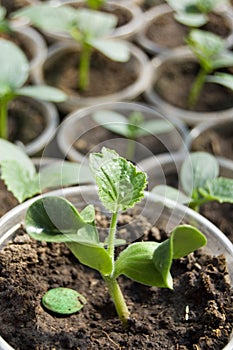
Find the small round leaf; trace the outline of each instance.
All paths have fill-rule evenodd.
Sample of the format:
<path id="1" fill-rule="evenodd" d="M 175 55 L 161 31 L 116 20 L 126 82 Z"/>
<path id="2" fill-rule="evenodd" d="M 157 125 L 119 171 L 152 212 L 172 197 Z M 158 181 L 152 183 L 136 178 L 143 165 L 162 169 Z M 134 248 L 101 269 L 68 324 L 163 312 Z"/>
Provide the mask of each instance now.
<path id="1" fill-rule="evenodd" d="M 46 293 L 45 294 L 42 299 L 42 304 L 43 304 L 45 308 L 56 313 L 63 314 L 71 314 L 75 313 L 83 308 L 83 307 L 86 303 L 86 301 L 85 297 L 76 291 L 69 288 L 58 287 L 50 290 Z"/>

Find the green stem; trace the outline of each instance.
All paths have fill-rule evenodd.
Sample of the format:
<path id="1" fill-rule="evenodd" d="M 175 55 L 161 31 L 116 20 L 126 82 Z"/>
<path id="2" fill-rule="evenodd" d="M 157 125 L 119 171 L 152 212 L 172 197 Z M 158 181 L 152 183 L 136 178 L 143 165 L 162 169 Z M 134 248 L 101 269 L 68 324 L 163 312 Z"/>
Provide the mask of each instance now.
<path id="1" fill-rule="evenodd" d="M 208 73 L 205 69 L 201 68 L 191 88 L 188 98 L 188 107 L 189 109 L 195 106 L 195 104 L 196 104 L 202 88 L 204 84 L 206 77 L 206 76 Z"/>
<path id="2" fill-rule="evenodd" d="M 117 283 L 116 279 L 111 278 L 109 277 L 103 276 L 104 279 L 108 288 L 109 293 L 112 299 L 116 309 L 118 316 L 122 323 L 124 327 L 127 327 L 130 313 L 128 309 L 124 298 L 118 283 Z"/>
<path id="3" fill-rule="evenodd" d="M 2 99 L 0 103 L 0 137 L 4 139 L 7 139 L 8 135 L 7 122 L 7 108 L 8 100 L 4 99 Z"/>
<path id="4" fill-rule="evenodd" d="M 113 262 L 113 267 L 114 265 L 114 257 L 115 239 L 116 228 L 117 222 L 118 212 L 116 212 L 112 214 L 112 216 L 110 226 L 109 236 L 108 245 L 108 252 L 110 256 L 111 257 Z"/>
<path id="5" fill-rule="evenodd" d="M 135 151 L 135 141 L 134 139 L 130 139 L 129 137 L 127 144 L 127 146 L 125 158 L 129 160 L 134 161 Z"/>
<path id="6" fill-rule="evenodd" d="M 86 90 L 89 84 L 89 77 L 90 65 L 91 49 L 89 45 L 85 44 L 84 44 L 82 48 L 82 51 L 80 56 L 79 71 L 79 89 L 83 91 Z"/>

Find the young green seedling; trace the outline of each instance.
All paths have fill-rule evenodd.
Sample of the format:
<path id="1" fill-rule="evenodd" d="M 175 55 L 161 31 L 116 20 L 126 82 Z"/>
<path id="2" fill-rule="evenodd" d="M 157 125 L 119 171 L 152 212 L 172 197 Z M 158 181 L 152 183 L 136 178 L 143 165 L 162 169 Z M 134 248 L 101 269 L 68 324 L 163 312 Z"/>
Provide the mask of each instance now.
<path id="1" fill-rule="evenodd" d="M 115 249 L 118 215 L 132 207 L 144 197 L 144 191 L 146 184 L 146 174 L 137 170 L 133 164 L 118 155 L 115 151 L 103 148 L 101 153 L 94 153 L 90 155 L 90 166 L 93 172 L 98 188 L 99 197 L 103 205 L 111 214 L 111 218 L 108 237 L 105 241 L 101 243 L 95 223 L 95 208 L 90 204 L 80 212 L 68 201 L 60 197 L 45 197 L 34 202 L 27 211 L 25 221 L 26 229 L 30 236 L 38 240 L 52 242 L 64 242 L 81 263 L 99 271 L 105 282 L 114 304 L 118 315 L 123 325 L 126 326 L 130 315 L 129 311 L 117 280 L 120 275 L 124 275 L 133 280 L 146 285 L 173 288 L 172 278 L 170 271 L 172 260 L 186 255 L 202 246 L 206 243 L 206 239 L 200 231 L 190 225 L 182 225 L 175 228 L 168 239 L 161 243 L 147 241 L 129 244 L 115 259 Z"/>
<path id="2" fill-rule="evenodd" d="M 50 32 L 61 32 L 66 33 L 78 43 L 80 48 L 79 75 L 79 79 L 78 86 L 80 90 L 84 90 L 88 88 L 91 55 L 94 49 L 100 52 L 107 57 L 114 61 L 125 62 L 129 60 L 129 50 L 126 43 L 118 40 L 109 39 L 108 37 L 116 27 L 117 19 L 114 15 L 98 11 L 87 9 L 75 9 L 69 6 L 63 5 L 59 7 L 55 7 L 50 5 L 43 4 L 39 5 L 35 5 L 16 12 L 15 17 L 26 17 L 32 24 L 40 29 Z"/>
<path id="3" fill-rule="evenodd" d="M 187 26 L 192 27 L 200 27 L 206 24 L 209 20 L 209 14 L 215 10 L 221 5 L 228 2 L 228 0 L 166 0 L 170 7 L 175 11 L 174 16 L 177 21 Z"/>
<path id="4" fill-rule="evenodd" d="M 198 60 L 200 67 L 199 73 L 197 75 L 191 88 L 188 99 L 188 108 L 194 107 L 196 103 L 201 92 L 204 84 L 206 82 L 216 83 L 226 87 L 233 90 L 233 79 L 232 75 L 228 73 L 224 73 L 216 72 L 216 70 L 233 66 L 233 53 L 229 50 L 225 48 L 224 40 L 220 37 L 214 34 L 196 29 L 193 29 L 189 34 L 186 39 L 188 45 Z"/>
<path id="5" fill-rule="evenodd" d="M 1 51 L 0 60 L 0 137 L 6 139 L 8 135 L 7 123 L 8 107 L 9 102 L 16 98 L 18 96 L 27 96 L 38 99 L 55 102 L 60 102 L 66 100 L 66 95 L 58 89 L 51 87 L 39 85 L 35 86 L 25 85 L 29 77 L 29 62 L 21 49 L 9 40 L 0 39 L 0 53 Z"/>
<path id="6" fill-rule="evenodd" d="M 217 161 L 213 155 L 203 152 L 195 152 L 185 159 L 180 170 L 180 174 L 181 192 L 169 186 L 163 185 L 155 186 L 152 191 L 157 194 L 164 195 L 169 198 L 178 200 L 183 203 L 189 204 L 189 206 L 199 212 L 200 205 L 210 201 L 217 201 L 221 203 L 227 202 L 229 203 L 233 203 L 233 179 L 223 177 L 219 177 L 219 166 Z"/>
<path id="7" fill-rule="evenodd" d="M 100 125 L 107 129 L 128 139 L 127 148 L 125 154 L 126 159 L 134 161 L 135 154 L 136 140 L 140 137 L 150 135 L 156 135 L 164 133 L 169 132 L 174 128 L 172 124 L 168 121 L 161 119 L 155 120 L 146 120 L 141 112 L 136 111 L 131 113 L 128 118 L 122 114 L 109 110 L 100 110 L 92 114 L 93 119 Z"/>
<path id="8" fill-rule="evenodd" d="M 0 177 L 5 183 L 8 190 L 12 192 L 14 196 L 20 203 L 29 198 L 44 191 L 45 190 L 53 188 L 93 182 L 93 178 L 89 168 L 83 165 L 64 161 L 55 162 L 40 168 L 38 173 L 32 161 L 21 148 L 5 140 L 0 139 Z"/>

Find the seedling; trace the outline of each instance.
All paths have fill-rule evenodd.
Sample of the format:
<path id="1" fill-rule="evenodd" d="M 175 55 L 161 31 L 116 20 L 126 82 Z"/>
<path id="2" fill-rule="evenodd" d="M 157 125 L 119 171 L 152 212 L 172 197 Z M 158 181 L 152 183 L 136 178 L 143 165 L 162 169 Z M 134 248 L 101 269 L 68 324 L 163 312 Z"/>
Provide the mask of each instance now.
<path id="1" fill-rule="evenodd" d="M 93 178 L 89 168 L 86 166 L 66 161 L 55 162 L 43 167 L 37 171 L 32 161 L 21 148 L 5 140 L 0 139 L 0 165 L 1 169 L 0 173 L 0 177 L 5 183 L 8 190 L 12 192 L 14 196 L 20 203 L 29 198 L 44 191 L 45 190 L 53 188 L 93 182 Z"/>
<path id="2" fill-rule="evenodd" d="M 115 258 L 115 251 L 117 224 L 119 214 L 133 207 L 144 198 L 144 190 L 147 182 L 145 173 L 138 171 L 132 163 L 119 156 L 115 151 L 103 148 L 101 153 L 94 153 L 90 155 L 90 165 L 97 184 L 99 197 L 103 205 L 111 214 L 111 219 L 108 237 L 104 242 L 100 242 L 99 234 L 95 225 L 95 206 L 89 205 L 80 212 L 68 201 L 60 197 L 45 197 L 34 202 L 27 211 L 25 222 L 28 234 L 38 240 L 52 242 L 64 242 L 75 256 L 81 263 L 99 271 L 105 282 L 122 324 L 126 327 L 130 314 L 117 280 L 120 275 L 124 275 L 140 283 L 150 286 L 173 288 L 173 284 L 170 270 L 173 259 L 177 259 L 188 254 L 206 243 L 206 239 L 200 231 L 190 225 L 182 225 L 175 228 L 168 239 L 162 243 L 152 242 L 138 242 L 130 244 Z"/>
<path id="3" fill-rule="evenodd" d="M 136 111 L 131 113 L 128 118 L 122 114 L 109 110 L 101 110 L 94 113 L 92 117 L 98 124 L 107 129 L 128 139 L 127 147 L 125 155 L 126 159 L 134 161 L 136 141 L 139 137 L 150 135 L 156 135 L 164 133 L 169 132 L 173 129 L 173 125 L 168 121 L 162 119 L 160 120 L 146 120 L 141 112 Z"/>
<path id="4" fill-rule="evenodd" d="M 58 89 L 51 87 L 39 85 L 35 86 L 25 85 L 29 77 L 29 63 L 26 57 L 20 48 L 18 48 L 14 43 L 0 38 L 0 53 L 1 51 L 0 60 L 0 137 L 7 139 L 8 134 L 7 119 L 8 114 L 7 111 L 9 102 L 16 98 L 18 96 L 27 96 L 38 99 L 55 102 L 60 102 L 66 100 L 66 95 Z"/>
<path id="5" fill-rule="evenodd" d="M 225 44 L 224 40 L 215 34 L 199 30 L 194 28 L 189 34 L 186 40 L 188 45 L 198 60 L 200 67 L 199 73 L 197 75 L 191 88 L 188 99 L 188 108 L 194 107 L 196 103 L 201 92 L 204 84 L 206 82 L 216 83 L 226 87 L 233 90 L 233 79 L 232 74 L 226 73 L 216 72 L 216 70 L 229 67 L 233 65 L 233 53 L 229 50 L 225 48 Z"/>
<path id="6" fill-rule="evenodd" d="M 95 9 L 95 10 L 100 8 L 103 4 L 107 2 L 107 0 L 85 0 L 85 1 L 89 7 L 89 8 L 94 9 Z"/>
<path id="7" fill-rule="evenodd" d="M 16 17 L 20 16 L 27 18 L 32 24 L 40 29 L 50 32 L 61 32 L 66 33 L 77 42 L 80 48 L 79 75 L 78 89 L 83 90 L 88 89 L 89 81 L 90 61 L 92 52 L 95 49 L 113 61 L 124 62 L 128 61 L 129 57 L 129 50 L 126 43 L 121 41 L 108 38 L 116 26 L 117 20 L 116 16 L 102 12 L 88 9 L 75 9 L 69 6 L 63 5 L 59 7 L 54 7 L 50 5 L 42 4 L 25 8 L 15 13 Z"/>
<path id="8" fill-rule="evenodd" d="M 217 201 L 220 203 L 228 202 L 229 203 L 233 203 L 233 179 L 223 177 L 219 177 L 219 166 L 215 157 L 210 154 L 203 152 L 195 152 L 185 159 L 181 168 L 180 175 L 181 191 L 169 186 L 163 185 L 155 186 L 152 192 L 162 195 L 166 195 L 166 197 L 173 199 L 177 199 L 181 202 L 187 204 L 198 212 L 201 204 L 212 201 Z"/>
<path id="9" fill-rule="evenodd" d="M 221 5 L 228 2 L 228 0 L 166 0 L 170 7 L 175 11 L 174 16 L 177 21 L 187 26 L 196 28 L 205 25 L 209 20 L 209 14 L 215 10 Z"/>

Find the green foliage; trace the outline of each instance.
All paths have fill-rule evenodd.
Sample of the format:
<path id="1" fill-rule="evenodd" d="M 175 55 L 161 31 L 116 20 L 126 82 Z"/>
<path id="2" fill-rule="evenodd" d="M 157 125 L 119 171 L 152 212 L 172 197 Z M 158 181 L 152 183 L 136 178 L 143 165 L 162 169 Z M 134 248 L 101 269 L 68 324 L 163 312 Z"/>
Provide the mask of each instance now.
<path id="1" fill-rule="evenodd" d="M 7 11 L 6 11 L 5 7 L 1 6 L 0 7 L 0 33 L 11 33 L 12 31 L 11 27 L 10 26 L 9 22 L 6 18 Z"/>
<path id="2" fill-rule="evenodd" d="M 78 164 L 65 161 L 55 162 L 43 167 L 37 172 L 33 163 L 29 157 L 24 152 L 21 148 L 5 140 L 0 139 L 0 149 L 5 151 L 0 153 L 0 164 L 1 170 L 0 177 L 5 183 L 8 190 L 12 192 L 15 197 L 19 202 L 23 202 L 24 200 L 32 197 L 37 194 L 42 192 L 47 189 L 58 187 L 68 186 L 76 184 L 81 184 L 89 182 L 93 182 L 93 177 L 88 167 Z"/>
<path id="3" fill-rule="evenodd" d="M 232 75 L 224 72 L 224 74 L 216 72 L 217 69 L 225 68 L 229 67 L 233 65 L 233 53 L 225 47 L 224 39 L 212 33 L 207 32 L 196 29 L 193 29 L 189 34 L 186 39 L 188 45 L 194 54 L 197 58 L 200 65 L 200 69 L 198 74 L 191 88 L 188 101 L 188 106 L 193 107 L 196 103 L 203 87 L 204 83 L 207 82 L 217 83 L 230 89 L 233 89 L 232 80 Z M 212 73 L 216 73 L 213 76 Z"/>
<path id="4" fill-rule="evenodd" d="M 7 124 L 7 110 L 9 102 L 18 96 L 27 96 L 48 101 L 57 102 L 61 102 L 66 99 L 66 95 L 58 89 L 47 86 L 24 86 L 29 78 L 29 62 L 21 49 L 12 42 L 0 38 L 0 53 L 1 51 L 0 60 L 0 137 L 6 139 L 8 135 Z"/>
<path id="5" fill-rule="evenodd" d="M 66 5 L 59 6 L 55 7 L 47 4 L 40 4 L 27 7 L 21 10 L 15 12 L 14 17 L 22 17 L 26 18 L 35 26 L 42 30 L 45 30 L 51 32 L 61 32 L 66 33 L 78 43 L 81 50 L 79 68 L 79 89 L 84 90 L 88 87 L 89 81 L 90 60 L 92 52 L 95 49 L 112 60 L 120 62 L 126 62 L 129 58 L 129 50 L 125 42 L 108 38 L 110 36 L 117 24 L 117 19 L 114 15 L 98 11 L 87 9 L 76 9 Z"/>
<path id="6" fill-rule="evenodd" d="M 201 204 L 211 201 L 217 201 L 221 203 L 227 202 L 229 203 L 233 203 L 233 179 L 221 177 L 219 177 L 219 166 L 215 157 L 210 154 L 203 152 L 195 152 L 185 159 L 182 165 L 180 173 L 180 180 L 182 189 L 184 193 L 173 188 L 171 192 L 169 186 L 155 186 L 152 191 L 153 193 L 166 195 L 170 199 L 179 198 L 182 203 L 189 203 L 189 206 L 198 211 Z"/>
<path id="7" fill-rule="evenodd" d="M 89 8 L 94 9 L 98 9 L 108 0 L 86 0 L 87 5 L 88 3 Z"/>
<path id="8" fill-rule="evenodd" d="M 172 278 L 170 272 L 172 260 L 186 255 L 204 245 L 206 240 L 202 233 L 190 225 L 182 225 L 175 228 L 168 239 L 163 243 L 149 242 L 140 242 L 131 244 L 115 259 L 114 249 L 116 242 L 117 214 L 132 207 L 143 198 L 143 193 L 146 183 L 146 174 L 137 171 L 134 165 L 118 155 L 115 151 L 104 148 L 101 153 L 95 153 L 90 156 L 90 164 L 99 189 L 99 196 L 104 205 L 112 214 L 108 237 L 101 243 L 95 223 L 94 207 L 89 205 L 80 212 L 68 201 L 59 197 L 46 197 L 36 200 L 27 210 L 25 222 L 27 231 L 33 238 L 50 242 L 64 242 L 75 256 L 81 263 L 99 271 L 104 280 L 115 305 L 119 317 L 125 326 L 129 317 L 129 312 L 116 278 L 123 274 L 136 281 L 147 285 L 172 288 Z M 60 307 L 55 305 L 56 310 L 63 309 L 62 305 Z M 59 302 L 63 304 L 63 299 Z M 66 311 L 66 301 L 64 301 Z"/>
<path id="9" fill-rule="evenodd" d="M 172 7 L 175 12 L 174 16 L 177 21 L 187 26 L 192 27 L 200 27 L 204 25 L 208 22 L 209 18 L 208 17 L 209 13 L 213 11 L 220 5 L 227 2 L 229 0 L 166 0 L 168 4 Z"/>

